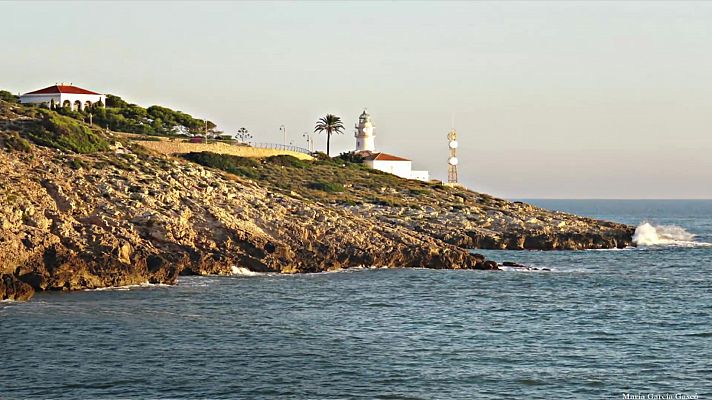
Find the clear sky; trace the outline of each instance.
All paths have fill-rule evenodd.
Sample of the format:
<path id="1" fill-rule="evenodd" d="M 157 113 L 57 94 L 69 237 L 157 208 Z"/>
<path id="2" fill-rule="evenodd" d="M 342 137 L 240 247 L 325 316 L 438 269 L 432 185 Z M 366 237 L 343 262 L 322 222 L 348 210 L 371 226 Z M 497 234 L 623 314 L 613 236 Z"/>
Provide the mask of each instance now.
<path id="1" fill-rule="evenodd" d="M 229 133 L 246 126 L 259 141 L 282 142 L 279 126 L 285 124 L 291 142 L 305 146 L 301 133 L 312 130 L 316 119 L 329 112 L 342 116 L 348 129 L 346 134 L 332 138 L 332 154 L 354 148 L 353 126 L 363 107 L 368 107 L 376 126 L 376 149 L 412 158 L 415 169 L 429 169 L 435 178 L 446 178 L 447 136 L 453 111 L 460 140 L 460 178 L 469 188 L 511 198 L 712 198 L 712 2 L 334 2 L 71 2 L 47 2 L 0 2 L 0 88 L 17 93 L 34 90 L 59 82 L 70 82 L 87 89 L 116 94 L 141 105 L 161 104 L 212 120 Z M 325 147 L 325 137 L 316 137 L 320 150 Z"/>

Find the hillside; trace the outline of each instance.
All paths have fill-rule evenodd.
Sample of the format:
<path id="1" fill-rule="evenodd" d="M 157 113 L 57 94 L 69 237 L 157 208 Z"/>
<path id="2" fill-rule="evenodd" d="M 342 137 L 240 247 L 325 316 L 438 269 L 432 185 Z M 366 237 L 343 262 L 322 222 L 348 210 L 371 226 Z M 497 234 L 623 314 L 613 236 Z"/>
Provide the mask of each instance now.
<path id="1" fill-rule="evenodd" d="M 344 155 L 331 159 L 312 161 L 302 161 L 286 156 L 271 157 L 260 161 L 256 160 L 201 152 L 187 155 L 186 159 L 252 179 L 262 186 L 295 198 L 328 206 L 384 225 L 402 227 L 431 236 L 462 248 L 557 250 L 620 248 L 631 245 L 632 229 L 625 225 L 542 209 L 525 203 L 508 201 L 459 187 L 450 187 L 439 184 L 403 179 L 393 175 L 368 168 Z"/>
<path id="2" fill-rule="evenodd" d="M 0 298 L 28 299 L 34 290 L 71 290 L 145 283 L 174 283 L 179 274 L 231 274 L 243 268 L 251 271 L 288 273 L 325 271 L 359 266 L 496 269 L 497 264 L 465 250 L 469 247 L 504 248 L 595 248 L 623 246 L 630 243 L 630 227 L 550 212 L 527 205 L 512 203 L 469 191 L 404 180 L 341 159 L 306 161 L 280 156 L 262 160 L 198 152 L 178 158 L 155 153 L 123 137 L 110 135 L 52 111 L 0 102 Z"/>

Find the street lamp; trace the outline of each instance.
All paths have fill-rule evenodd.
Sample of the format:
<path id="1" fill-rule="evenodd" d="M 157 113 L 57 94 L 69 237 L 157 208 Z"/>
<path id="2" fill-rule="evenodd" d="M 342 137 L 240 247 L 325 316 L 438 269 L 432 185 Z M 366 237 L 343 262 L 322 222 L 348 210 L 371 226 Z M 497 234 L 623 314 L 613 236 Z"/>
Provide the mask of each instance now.
<path id="1" fill-rule="evenodd" d="M 306 139 L 307 144 L 307 148 L 310 152 L 314 151 L 312 149 L 312 138 L 310 133 L 308 132 L 304 132 L 302 136 Z"/>
<path id="2" fill-rule="evenodd" d="M 208 142 L 208 126 L 206 118 L 204 121 L 205 125 L 204 137 L 206 145 Z"/>

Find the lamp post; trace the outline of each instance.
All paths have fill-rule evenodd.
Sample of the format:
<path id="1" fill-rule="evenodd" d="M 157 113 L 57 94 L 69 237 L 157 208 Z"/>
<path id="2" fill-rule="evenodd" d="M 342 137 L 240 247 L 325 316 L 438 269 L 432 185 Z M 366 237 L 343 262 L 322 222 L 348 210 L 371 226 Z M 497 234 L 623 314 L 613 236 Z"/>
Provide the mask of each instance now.
<path id="1" fill-rule="evenodd" d="M 205 126 L 205 133 L 204 131 L 205 142 L 207 145 L 208 141 L 208 129 L 207 120 L 204 120 Z"/>
<path id="2" fill-rule="evenodd" d="M 286 126 L 283 124 L 281 124 L 279 129 L 283 134 L 283 143 L 286 147 L 287 142 L 286 135 L 287 135 Z"/>
<path id="3" fill-rule="evenodd" d="M 302 136 L 305 138 L 306 138 L 307 145 L 307 149 L 311 152 L 313 152 L 312 138 L 310 133 L 308 132 L 304 132 Z"/>

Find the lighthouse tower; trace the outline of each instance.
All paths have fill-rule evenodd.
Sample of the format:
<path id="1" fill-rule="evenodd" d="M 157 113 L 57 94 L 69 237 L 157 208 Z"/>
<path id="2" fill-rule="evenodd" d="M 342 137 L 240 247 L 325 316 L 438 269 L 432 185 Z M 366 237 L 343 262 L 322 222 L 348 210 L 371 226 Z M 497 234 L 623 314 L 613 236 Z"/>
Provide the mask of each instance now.
<path id="1" fill-rule="evenodd" d="M 354 126 L 356 129 L 355 136 L 357 140 L 356 145 L 356 152 L 366 151 L 375 152 L 375 139 L 374 130 L 375 128 L 372 123 L 370 116 L 365 109 L 360 116 L 358 124 Z"/>

